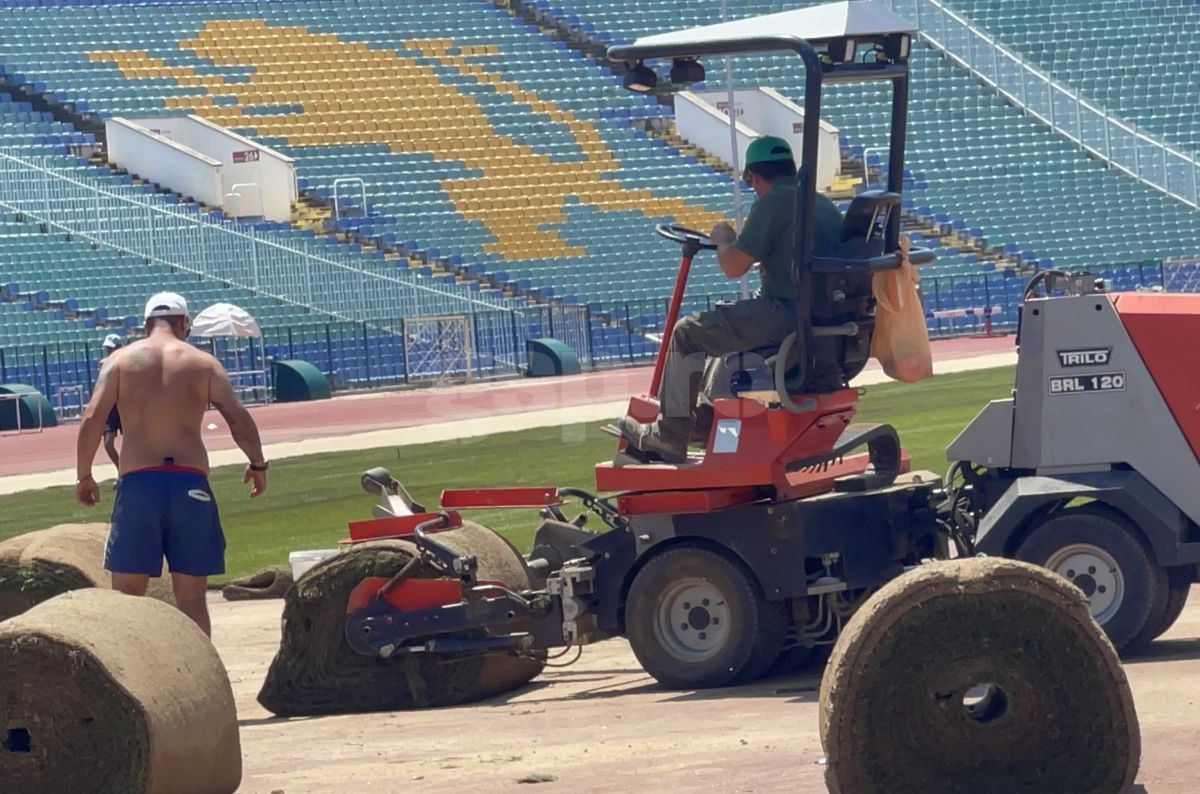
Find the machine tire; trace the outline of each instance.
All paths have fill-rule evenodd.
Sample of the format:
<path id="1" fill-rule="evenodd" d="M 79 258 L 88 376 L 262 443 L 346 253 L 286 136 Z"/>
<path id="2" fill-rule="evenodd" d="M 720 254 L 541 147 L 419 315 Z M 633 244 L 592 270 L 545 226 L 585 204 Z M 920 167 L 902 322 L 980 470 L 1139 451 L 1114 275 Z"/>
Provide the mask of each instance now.
<path id="1" fill-rule="evenodd" d="M 1187 602 L 1192 583 L 1192 577 L 1189 566 L 1171 568 L 1167 569 L 1168 579 L 1168 593 L 1165 606 L 1161 615 L 1155 623 L 1150 639 L 1155 639 L 1171 628 L 1181 614 Z"/>
<path id="2" fill-rule="evenodd" d="M 1089 608 L 1118 651 L 1124 654 L 1134 653 L 1151 640 L 1158 618 L 1166 607 L 1168 588 L 1166 571 L 1157 564 L 1135 528 L 1121 516 L 1101 507 L 1088 506 L 1054 513 L 1032 530 L 1017 549 L 1016 557 L 1054 570 L 1084 591 L 1089 601 Z M 1074 572 L 1075 561 L 1089 562 L 1088 557 L 1105 565 L 1112 563 L 1112 569 L 1104 584 L 1092 576 L 1100 566 L 1089 566 L 1087 571 Z"/>
<path id="3" fill-rule="evenodd" d="M 784 603 L 767 602 L 753 576 L 741 565 L 716 552 L 692 546 L 668 549 L 649 560 L 636 575 L 628 593 L 625 613 L 626 633 L 635 654 L 644 669 L 663 685 L 675 689 L 693 689 L 729 686 L 760 678 L 777 659 L 786 637 L 787 613 Z M 706 631 L 720 616 L 718 610 L 726 619 L 726 628 L 715 644 L 708 639 Z M 686 610 L 687 617 L 685 635 L 675 631 L 678 612 Z M 690 606 L 688 598 L 705 598 L 706 591 L 722 600 Z"/>

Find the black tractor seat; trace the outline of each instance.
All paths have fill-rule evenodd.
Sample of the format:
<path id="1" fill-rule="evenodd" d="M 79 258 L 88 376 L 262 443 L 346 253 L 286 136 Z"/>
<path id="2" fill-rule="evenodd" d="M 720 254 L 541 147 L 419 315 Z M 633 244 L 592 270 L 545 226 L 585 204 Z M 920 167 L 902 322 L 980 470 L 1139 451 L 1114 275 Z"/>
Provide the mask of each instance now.
<path id="1" fill-rule="evenodd" d="M 778 402 L 794 410 L 812 410 L 804 395 L 829 392 L 846 387 L 850 380 L 860 372 L 868 359 L 874 312 L 872 279 L 884 255 L 884 235 L 889 219 L 901 204 L 898 193 L 879 190 L 862 192 L 853 198 L 842 220 L 840 243 L 835 255 L 812 258 L 810 311 L 812 339 L 807 366 L 802 369 L 796 331 L 778 344 L 758 347 L 724 356 L 722 364 L 728 375 L 728 390 L 719 382 L 712 396 L 762 395 L 771 391 L 779 397 Z M 784 389 L 777 383 L 782 376 Z"/>

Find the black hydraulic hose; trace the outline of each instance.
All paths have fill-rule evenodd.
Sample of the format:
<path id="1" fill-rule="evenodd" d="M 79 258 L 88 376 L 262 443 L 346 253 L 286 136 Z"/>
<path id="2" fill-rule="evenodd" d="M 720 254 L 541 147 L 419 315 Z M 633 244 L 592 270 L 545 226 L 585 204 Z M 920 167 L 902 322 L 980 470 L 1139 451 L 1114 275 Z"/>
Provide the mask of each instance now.
<path id="1" fill-rule="evenodd" d="M 965 473 L 961 487 L 953 483 L 959 472 L 964 470 L 965 464 L 962 460 L 951 464 L 943 480 L 943 487 L 946 492 L 949 506 L 949 518 L 939 521 L 945 529 L 958 548 L 960 556 L 975 556 L 976 552 L 971 532 L 972 528 L 963 516 L 961 504 L 963 500 L 969 498 L 962 494 L 962 489 L 967 485 Z"/>

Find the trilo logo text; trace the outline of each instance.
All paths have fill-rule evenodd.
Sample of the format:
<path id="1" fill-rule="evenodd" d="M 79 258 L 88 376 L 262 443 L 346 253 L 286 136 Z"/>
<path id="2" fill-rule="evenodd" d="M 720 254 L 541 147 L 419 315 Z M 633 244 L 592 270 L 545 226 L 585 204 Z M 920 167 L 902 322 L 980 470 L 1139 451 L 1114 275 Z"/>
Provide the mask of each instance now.
<path id="1" fill-rule="evenodd" d="M 1064 367 L 1099 366 L 1106 365 L 1111 361 L 1111 347 L 1102 349 L 1090 349 L 1057 351 L 1060 365 Z"/>

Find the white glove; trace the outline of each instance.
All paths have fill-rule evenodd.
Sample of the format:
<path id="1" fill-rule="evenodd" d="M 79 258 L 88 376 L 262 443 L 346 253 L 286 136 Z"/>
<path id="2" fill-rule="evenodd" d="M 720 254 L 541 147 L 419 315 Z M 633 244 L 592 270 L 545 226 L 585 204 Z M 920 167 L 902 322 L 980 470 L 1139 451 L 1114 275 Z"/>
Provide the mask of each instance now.
<path id="1" fill-rule="evenodd" d="M 722 221 L 715 225 L 709 235 L 709 240 L 720 248 L 726 247 L 732 245 L 736 240 L 737 235 L 733 228 L 726 222 Z"/>

